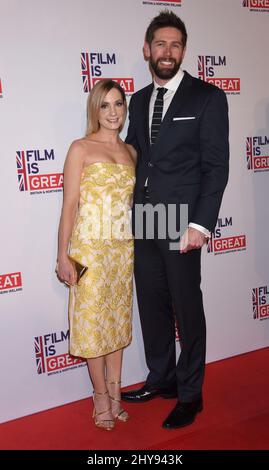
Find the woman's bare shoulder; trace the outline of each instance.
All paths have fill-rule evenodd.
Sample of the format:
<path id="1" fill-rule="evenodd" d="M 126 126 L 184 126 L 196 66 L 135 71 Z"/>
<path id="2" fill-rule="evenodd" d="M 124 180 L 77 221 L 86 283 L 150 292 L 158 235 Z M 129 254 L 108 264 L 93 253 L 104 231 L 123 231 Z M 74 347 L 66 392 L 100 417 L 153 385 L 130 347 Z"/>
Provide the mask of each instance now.
<path id="1" fill-rule="evenodd" d="M 68 154 L 78 158 L 89 158 L 89 156 L 91 152 L 92 142 L 88 139 L 84 137 L 83 138 L 77 139 L 72 142 L 69 148 Z"/>
<path id="2" fill-rule="evenodd" d="M 82 137 L 81 139 L 77 139 L 72 142 L 69 147 L 65 163 L 65 168 L 80 168 L 83 166 L 86 154 L 85 147 L 84 139 Z"/>
<path id="3" fill-rule="evenodd" d="M 70 146 L 70 150 L 71 149 L 74 151 L 82 151 L 86 148 L 87 148 L 91 141 L 85 137 L 84 137 L 77 139 L 72 142 Z"/>

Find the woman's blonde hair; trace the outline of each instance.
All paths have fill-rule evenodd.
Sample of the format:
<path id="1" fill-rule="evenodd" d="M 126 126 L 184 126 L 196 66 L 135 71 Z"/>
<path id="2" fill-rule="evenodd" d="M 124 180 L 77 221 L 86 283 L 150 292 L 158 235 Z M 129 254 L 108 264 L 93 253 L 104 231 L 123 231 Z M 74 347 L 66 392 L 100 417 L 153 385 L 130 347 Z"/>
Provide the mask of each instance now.
<path id="1" fill-rule="evenodd" d="M 126 98 L 125 93 L 122 87 L 116 82 L 110 79 L 104 79 L 106 80 L 101 80 L 94 85 L 89 95 L 87 102 L 87 126 L 86 135 L 97 132 L 100 128 L 98 117 L 99 111 L 102 103 L 105 97 L 110 90 L 114 88 L 120 92 L 126 111 L 127 109 Z M 123 123 L 119 130 L 121 131 L 124 123 Z"/>

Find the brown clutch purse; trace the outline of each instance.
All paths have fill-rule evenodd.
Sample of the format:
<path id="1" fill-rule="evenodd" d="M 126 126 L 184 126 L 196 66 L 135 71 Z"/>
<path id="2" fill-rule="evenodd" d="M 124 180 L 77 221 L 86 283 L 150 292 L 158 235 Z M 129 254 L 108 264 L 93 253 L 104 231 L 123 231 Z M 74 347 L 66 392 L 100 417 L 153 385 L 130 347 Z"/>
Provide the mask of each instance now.
<path id="1" fill-rule="evenodd" d="M 86 272 L 88 269 L 88 267 L 83 265 L 79 262 L 73 258 L 70 255 L 68 256 L 77 274 L 77 284 L 79 284 L 79 282 L 82 277 Z"/>

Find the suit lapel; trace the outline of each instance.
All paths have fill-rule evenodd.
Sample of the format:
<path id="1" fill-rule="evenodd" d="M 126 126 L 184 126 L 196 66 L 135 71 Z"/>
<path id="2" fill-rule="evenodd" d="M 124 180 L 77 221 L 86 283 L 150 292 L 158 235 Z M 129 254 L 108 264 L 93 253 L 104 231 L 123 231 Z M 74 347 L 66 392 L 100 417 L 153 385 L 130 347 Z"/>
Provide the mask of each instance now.
<path id="1" fill-rule="evenodd" d="M 143 103 L 142 105 L 143 107 L 141 115 L 142 117 L 143 115 L 142 122 L 143 142 L 145 142 L 146 148 L 148 153 L 150 149 L 149 130 L 149 105 L 151 96 L 153 89 L 153 84 L 152 82 L 145 90 L 144 96 L 143 99 Z"/>
<path id="2" fill-rule="evenodd" d="M 192 77 L 186 71 L 182 80 L 176 92 L 161 124 L 159 133 L 156 140 L 154 147 L 155 149 L 158 143 L 162 138 L 165 134 L 167 127 L 169 126 L 174 115 L 179 112 L 180 108 L 188 101 L 191 93 Z"/>

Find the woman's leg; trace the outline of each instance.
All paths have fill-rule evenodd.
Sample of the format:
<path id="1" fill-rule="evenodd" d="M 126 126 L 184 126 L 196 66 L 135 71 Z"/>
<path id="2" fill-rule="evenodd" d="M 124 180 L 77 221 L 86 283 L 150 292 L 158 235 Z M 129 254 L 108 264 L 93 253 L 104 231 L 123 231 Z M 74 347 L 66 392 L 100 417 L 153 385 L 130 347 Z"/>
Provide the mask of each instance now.
<path id="1" fill-rule="evenodd" d="M 106 378 L 107 382 L 119 382 L 121 381 L 122 359 L 123 353 L 123 349 L 121 349 L 116 351 L 105 356 L 106 372 Z"/>
<path id="2" fill-rule="evenodd" d="M 128 413 L 122 409 L 120 401 L 121 401 L 121 379 L 122 363 L 123 349 L 119 350 L 107 355 L 105 358 L 106 368 L 106 377 L 107 387 L 111 401 L 111 407 L 114 418 L 117 418 L 122 421 L 126 421 L 129 417 Z"/>
<path id="3" fill-rule="evenodd" d="M 105 368 L 106 365 L 105 356 L 100 356 L 102 357 L 87 359 L 87 363 L 90 375 L 94 390 L 93 403 L 94 401 L 94 415 L 93 415 L 95 423 L 98 426 L 109 430 L 114 427 L 114 419 L 112 414 L 110 401 L 106 383 Z"/>

